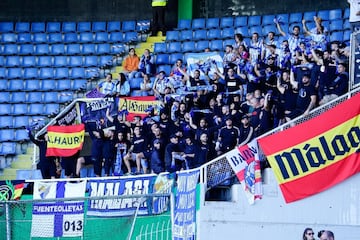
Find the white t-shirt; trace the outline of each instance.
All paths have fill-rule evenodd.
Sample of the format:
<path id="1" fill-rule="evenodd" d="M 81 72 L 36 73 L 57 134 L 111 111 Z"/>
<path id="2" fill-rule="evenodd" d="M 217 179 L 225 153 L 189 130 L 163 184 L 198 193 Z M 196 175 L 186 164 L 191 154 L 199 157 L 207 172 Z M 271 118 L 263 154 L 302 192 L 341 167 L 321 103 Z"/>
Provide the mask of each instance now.
<path id="1" fill-rule="evenodd" d="M 360 0 L 347 0 L 350 5 L 350 11 L 349 22 L 359 22 L 360 20 L 360 15 L 357 15 L 357 13 L 360 13 Z"/>

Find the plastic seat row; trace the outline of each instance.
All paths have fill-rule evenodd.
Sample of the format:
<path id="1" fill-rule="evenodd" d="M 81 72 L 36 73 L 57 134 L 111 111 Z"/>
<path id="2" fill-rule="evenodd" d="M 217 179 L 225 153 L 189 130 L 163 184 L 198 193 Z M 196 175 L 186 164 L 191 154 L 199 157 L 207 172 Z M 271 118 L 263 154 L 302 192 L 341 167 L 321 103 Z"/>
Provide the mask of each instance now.
<path id="1" fill-rule="evenodd" d="M 35 44 L 37 45 L 29 44 L 18 45 L 16 44 L 6 44 L 0 47 L 0 55 L 80 55 L 93 55 L 93 54 L 97 55 L 116 54 L 121 53 L 125 51 L 125 46 L 122 44 L 112 44 L 106 43 L 96 44 L 92 43 L 84 44 L 75 43 L 73 44 L 55 44 L 51 45 L 47 44 Z"/>
<path id="2" fill-rule="evenodd" d="M 25 67 L 23 68 L 32 67 L 36 67 L 40 68 L 45 67 L 78 67 L 82 66 L 87 67 L 108 66 L 112 65 L 112 55 L 105 55 L 99 56 L 89 55 L 87 56 L 22 56 L 24 57 L 18 56 L 8 56 L 5 58 L 2 56 L 0 56 L 0 67 Z"/>
<path id="3" fill-rule="evenodd" d="M 60 103 L 50 103 L 46 104 L 40 103 L 33 103 L 29 104 L 23 103 L 14 104 L 8 103 L 4 103 L 0 104 L 0 115 L 4 115 L 2 116 L 8 115 L 17 116 L 21 115 L 34 116 L 45 116 L 53 114 L 58 112 L 60 107 Z"/>
<path id="4" fill-rule="evenodd" d="M 118 43 L 125 42 L 123 43 L 134 42 L 139 41 L 139 34 L 136 32 L 111 32 L 113 33 L 103 32 L 94 33 L 88 32 L 84 32 L 82 33 L 64 33 L 66 34 L 58 33 L 33 33 L 35 34 L 27 33 L 5 33 L 1 34 L 0 39 L 1 43 L 16 43 L 20 44 L 31 43 L 48 43 L 52 44 L 57 43 L 73 43 L 77 42 L 84 43 L 100 43 L 104 42 L 113 43 Z"/>
<path id="5" fill-rule="evenodd" d="M 11 93 L 9 92 L 3 92 L 0 97 L 0 102 L 5 103 L 61 103 L 66 102 L 72 100 L 73 94 L 70 92 L 55 92 L 56 89 L 51 89 L 50 91 L 40 92 L 35 92 L 37 91 L 31 92 L 20 91 Z"/>
<path id="6" fill-rule="evenodd" d="M 2 93 L 0 97 L 1 101 L 0 102 L 15 101 L 19 101 L 17 99 L 26 99 L 25 97 L 21 97 L 22 94 L 27 94 L 24 92 L 48 91 L 78 90 L 85 88 L 87 83 L 87 79 L 73 79 L 75 80 L 67 79 L 45 79 L 41 80 L 37 79 L 28 79 L 26 80 L 0 80 L 1 89 Z M 21 93 L 19 92 L 21 89 Z"/>
<path id="7" fill-rule="evenodd" d="M 15 141 L 15 142 L 28 140 L 29 138 L 26 130 L 24 129 L 16 129 L 18 130 L 10 129 L 0 129 L 0 142 L 2 142 L 2 147 L 1 151 L 5 153 L 1 154 L 2 155 L 6 155 L 15 154 L 14 150 L 16 151 L 16 149 L 13 149 L 16 145 L 5 144 L 5 142 Z M 9 149 L 2 149 L 4 148 L 4 144 Z"/>
<path id="8" fill-rule="evenodd" d="M 0 149 L 0 156 L 6 156 L 15 155 L 16 153 L 16 143 L 14 142 L 3 142 L 2 144 L 1 142 Z M 19 134 L 16 135 L 19 136 Z"/>
<path id="9" fill-rule="evenodd" d="M 249 26 L 270 25 L 274 25 L 273 18 L 278 18 L 282 22 L 297 23 L 301 23 L 301 20 L 304 19 L 308 21 L 312 21 L 314 16 L 321 17 L 323 21 L 342 19 L 348 19 L 349 15 L 349 9 L 341 10 L 343 9 L 335 9 L 331 10 L 321 10 L 317 12 L 313 11 L 302 13 L 279 14 L 277 15 L 250 16 L 227 17 L 219 18 L 209 18 L 207 19 L 203 18 L 191 19 L 193 20 L 182 19 L 178 21 L 177 29 L 181 30 L 186 29 L 202 29 L 225 28 L 232 27 Z"/>
<path id="10" fill-rule="evenodd" d="M 150 20 L 145 20 L 135 21 L 131 20 L 122 22 L 118 21 L 112 21 L 80 22 L 15 22 L 17 23 L 9 22 L 0 22 L 0 32 L 4 33 L 8 32 L 29 33 L 27 32 L 38 33 L 42 33 L 46 32 L 51 33 L 57 33 L 64 32 L 62 33 L 75 32 L 111 32 L 122 31 L 126 32 L 131 31 L 143 31 L 149 29 L 150 24 Z"/>

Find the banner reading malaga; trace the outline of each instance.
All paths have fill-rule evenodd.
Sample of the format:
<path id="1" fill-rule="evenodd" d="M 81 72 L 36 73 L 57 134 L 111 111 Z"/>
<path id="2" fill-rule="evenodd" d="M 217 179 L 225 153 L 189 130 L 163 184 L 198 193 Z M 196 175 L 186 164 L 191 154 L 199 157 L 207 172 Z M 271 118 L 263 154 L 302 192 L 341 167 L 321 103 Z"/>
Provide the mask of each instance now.
<path id="1" fill-rule="evenodd" d="M 48 138 L 46 156 L 57 156 L 68 157 L 73 155 L 82 149 L 83 144 L 84 140 L 84 135 L 85 131 L 84 124 L 77 124 L 79 125 L 61 126 L 49 126 L 47 130 L 48 132 Z"/>
<path id="2" fill-rule="evenodd" d="M 317 117 L 299 125 L 273 135 L 258 139 L 259 144 L 267 157 L 279 184 L 285 200 L 287 203 L 302 199 L 323 191 L 346 179 L 360 171 L 360 151 L 359 147 L 360 141 L 360 93 Z"/>

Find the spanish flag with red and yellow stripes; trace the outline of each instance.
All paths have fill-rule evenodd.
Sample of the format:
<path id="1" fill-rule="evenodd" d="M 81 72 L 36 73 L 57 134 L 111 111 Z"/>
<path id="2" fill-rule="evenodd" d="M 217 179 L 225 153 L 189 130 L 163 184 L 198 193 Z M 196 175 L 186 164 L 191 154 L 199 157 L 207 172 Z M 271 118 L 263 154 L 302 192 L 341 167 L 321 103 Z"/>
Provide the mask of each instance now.
<path id="1" fill-rule="evenodd" d="M 52 156 L 67 157 L 72 156 L 82 149 L 83 144 L 84 140 L 85 129 L 84 124 L 77 124 L 79 125 L 59 126 L 50 126 L 47 128 L 48 136 L 46 156 Z"/>
<path id="2" fill-rule="evenodd" d="M 286 202 L 290 203 L 321 192 L 339 183 L 360 171 L 360 93 L 327 111 L 317 117 L 296 126 L 270 136 L 258 139 L 259 144 L 266 156 L 273 170 Z"/>

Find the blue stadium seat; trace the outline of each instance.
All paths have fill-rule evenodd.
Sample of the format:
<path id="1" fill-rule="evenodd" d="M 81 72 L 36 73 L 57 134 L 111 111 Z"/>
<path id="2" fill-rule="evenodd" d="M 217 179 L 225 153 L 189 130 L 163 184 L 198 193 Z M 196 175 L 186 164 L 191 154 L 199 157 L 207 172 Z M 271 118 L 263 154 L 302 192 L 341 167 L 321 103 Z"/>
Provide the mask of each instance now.
<path id="1" fill-rule="evenodd" d="M 344 10 L 343 19 L 349 19 L 350 13 L 350 8 L 347 8 Z"/>
<path id="2" fill-rule="evenodd" d="M 182 19 L 178 20 L 178 23 L 177 28 L 178 30 L 191 29 L 191 20 L 189 19 Z"/>
<path id="3" fill-rule="evenodd" d="M 7 72 L 5 67 L 0 67 L 0 79 L 4 79 L 8 77 Z"/>
<path id="4" fill-rule="evenodd" d="M 262 18 L 261 25 L 274 25 L 274 21 L 275 15 L 271 15 L 273 14 L 269 15 L 263 15 Z"/>
<path id="5" fill-rule="evenodd" d="M 180 31 L 174 30 L 172 31 L 167 31 L 166 34 L 166 41 L 178 41 L 179 39 Z"/>
<path id="6" fill-rule="evenodd" d="M 100 62 L 96 65 L 95 66 L 97 59 L 92 60 L 94 61 L 92 65 L 89 67 L 94 67 L 99 65 L 99 66 L 103 67 L 108 66 L 112 66 L 113 64 L 113 57 L 110 55 L 102 55 L 104 56 L 100 56 L 98 60 Z"/>
<path id="7" fill-rule="evenodd" d="M 24 91 L 18 91 L 16 92 L 12 92 L 11 97 L 11 102 L 14 103 L 26 103 L 28 101 L 26 96 L 26 92 Z"/>
<path id="8" fill-rule="evenodd" d="M 96 45 L 92 43 L 88 43 L 90 44 L 83 44 L 82 47 L 82 52 L 80 52 L 84 55 L 90 55 L 95 53 L 96 51 Z"/>
<path id="9" fill-rule="evenodd" d="M 1 54 L 6 55 L 14 55 L 18 54 L 19 50 L 18 49 L 18 45 L 16 44 L 5 44 L 4 47 L 3 53 Z"/>
<path id="10" fill-rule="evenodd" d="M 12 22 L 0 22 L 0 32 L 3 33 L 14 32 L 14 23 Z"/>
<path id="11" fill-rule="evenodd" d="M 123 21 L 122 24 L 122 31 L 124 32 L 128 32 L 135 31 L 136 29 L 136 21 L 131 20 L 129 21 Z"/>
<path id="12" fill-rule="evenodd" d="M 59 93 L 59 95 L 58 102 L 60 103 L 64 103 L 69 102 L 73 100 L 73 96 L 74 97 L 72 92 L 63 92 Z"/>
<path id="13" fill-rule="evenodd" d="M 167 52 L 169 53 L 180 52 L 181 50 L 181 43 L 179 42 L 170 42 L 168 45 Z"/>
<path id="14" fill-rule="evenodd" d="M 119 21 L 109 21 L 107 24 L 107 32 L 119 32 L 121 29 L 121 22 Z"/>
<path id="15" fill-rule="evenodd" d="M 145 33 L 150 30 L 150 20 L 138 20 L 137 23 L 136 27 L 136 31 L 141 33 Z"/>
<path id="16" fill-rule="evenodd" d="M 127 44 L 137 43 L 139 41 L 138 34 L 137 32 L 125 32 L 124 37 L 124 42 L 129 43 Z"/>
<path id="17" fill-rule="evenodd" d="M 163 42 L 158 42 L 154 43 L 154 52 L 157 53 L 165 53 L 167 50 L 167 43 Z"/>
<path id="18" fill-rule="evenodd" d="M 40 68 L 39 75 L 39 79 L 50 79 L 54 77 L 54 73 L 53 68 L 47 68 L 43 67 L 45 68 Z"/>
<path id="19" fill-rule="evenodd" d="M 7 156 L 11 155 L 15 155 L 16 153 L 16 143 L 14 142 L 4 142 L 3 144 L 2 142 L 1 148 L 0 155 Z"/>
<path id="20" fill-rule="evenodd" d="M 335 20 L 344 18 L 342 16 L 342 9 L 331 9 L 333 10 L 329 10 L 329 20 Z"/>
<path id="21" fill-rule="evenodd" d="M 248 26 L 260 26 L 261 24 L 261 16 L 255 15 L 257 16 L 249 16 L 248 19 Z"/>
<path id="22" fill-rule="evenodd" d="M 92 32 L 105 32 L 106 30 L 106 22 L 104 21 L 95 21 L 97 22 L 93 22 L 92 25 Z"/>
<path id="23" fill-rule="evenodd" d="M 87 22 L 88 21 L 84 22 L 78 22 L 77 25 L 77 32 L 81 33 L 82 32 L 90 32 L 91 30 L 91 22 Z"/>
<path id="24" fill-rule="evenodd" d="M 21 65 L 20 61 L 20 57 L 18 56 L 8 56 L 6 59 L 6 61 L 5 66 L 8 67 L 19 67 Z"/>
<path id="25" fill-rule="evenodd" d="M 65 33 L 75 33 L 76 31 L 76 22 L 63 22 L 62 25 L 62 32 Z"/>
<path id="26" fill-rule="evenodd" d="M 34 54 L 37 55 L 45 55 L 49 54 L 49 45 L 47 44 L 37 44 L 36 46 L 35 44 L 35 49 Z"/>
<path id="27" fill-rule="evenodd" d="M 87 81 L 84 79 L 77 79 L 73 81 L 72 80 L 72 85 L 71 89 L 75 90 L 84 89 L 86 88 Z"/>
<path id="28" fill-rule="evenodd" d="M 191 30 L 182 30 L 180 33 L 180 39 L 178 40 L 183 41 L 191 41 L 193 38 L 193 31 Z"/>
<path id="29" fill-rule="evenodd" d="M 174 53 L 170 54 L 169 60 L 169 64 L 173 65 L 174 64 L 175 64 L 178 59 L 180 59 L 184 61 L 183 57 L 184 59 L 184 57 L 183 53 Z"/>
<path id="30" fill-rule="evenodd" d="M 348 30 L 352 29 L 351 26 L 350 21 L 349 23 L 349 19 L 345 19 L 343 24 L 343 28 L 344 30 Z"/>
<path id="31" fill-rule="evenodd" d="M 23 33 L 26 32 L 26 33 L 30 32 L 30 23 L 28 22 L 17 22 L 15 25 L 15 32 L 19 33 Z"/>
<path id="32" fill-rule="evenodd" d="M 21 55 L 30 55 L 34 53 L 34 46 L 31 44 L 21 44 L 20 47 L 18 54 Z"/>
<path id="33" fill-rule="evenodd" d="M 289 18 L 289 24 L 294 23 L 301 23 L 303 16 L 303 14 L 299 12 L 297 13 L 290 13 Z"/>
<path id="34" fill-rule="evenodd" d="M 35 92 L 29 92 L 28 95 L 27 102 L 32 103 L 41 103 L 43 101 L 43 97 L 42 92 L 36 91 L 37 92 L 33 91 Z"/>
<path id="35" fill-rule="evenodd" d="M 289 22 L 289 14 L 285 13 L 283 14 L 277 14 L 276 17 L 279 21 L 281 25 L 284 24 L 288 24 Z"/>
<path id="36" fill-rule="evenodd" d="M 130 82 L 130 87 L 132 90 L 135 89 L 140 89 L 140 84 L 143 82 L 143 78 L 139 77 L 140 78 L 133 78 Z"/>
<path id="37" fill-rule="evenodd" d="M 46 103 L 57 103 L 58 101 L 58 92 L 50 91 L 48 92 L 44 92 L 43 95 L 43 101 Z"/>
<path id="38" fill-rule="evenodd" d="M 0 129 L 9 128 L 13 128 L 13 116 L 6 116 L 0 115 Z"/>
<path id="39" fill-rule="evenodd" d="M 188 42 L 184 42 L 182 43 L 181 52 L 187 53 L 185 52 L 194 52 L 196 48 L 195 47 L 195 42 L 193 41 L 186 41 Z"/>
<path id="40" fill-rule="evenodd" d="M 16 43 L 17 41 L 17 35 L 13 33 L 4 33 L 3 32 L 2 37 L 1 39 L 3 43 Z"/>
<path id="41" fill-rule="evenodd" d="M 77 43 L 71 43 L 73 44 L 68 44 L 66 48 L 66 54 L 69 55 L 78 55 L 82 52 L 81 51 L 80 47 L 81 45 Z"/>
<path id="42" fill-rule="evenodd" d="M 262 26 L 251 26 L 249 29 L 249 36 L 250 36 L 254 33 L 258 33 L 258 34 L 260 38 L 263 34 Z"/>
<path id="43" fill-rule="evenodd" d="M 34 104 L 30 104 L 29 109 L 27 115 L 33 115 L 35 116 L 44 115 L 44 105 L 41 103 L 32 103 Z"/>
<path id="44" fill-rule="evenodd" d="M 109 36 L 108 42 L 111 43 L 119 43 L 123 42 L 123 33 L 121 32 L 111 32 Z"/>
<path id="45" fill-rule="evenodd" d="M 114 54 L 120 55 L 125 54 L 126 51 L 128 51 L 129 46 L 128 46 L 124 44 L 113 44 L 111 47 L 111 53 Z"/>
<path id="46" fill-rule="evenodd" d="M 0 79 L 0 90 L 7 90 L 8 88 L 8 80 L 6 79 Z"/>
<path id="47" fill-rule="evenodd" d="M 45 31 L 45 23 L 43 22 L 32 22 L 31 25 L 31 32 L 34 33 L 44 33 Z"/>
<path id="48" fill-rule="evenodd" d="M 165 75 L 169 75 L 171 71 L 171 66 L 169 65 L 159 65 L 157 68 L 157 72 L 163 71 L 167 74 Z"/>
<path id="49" fill-rule="evenodd" d="M 14 140 L 15 130 L 11 129 L 1 129 L 0 132 L 0 142 L 7 142 L 12 141 Z"/>
<path id="50" fill-rule="evenodd" d="M 106 43 L 101 43 L 103 44 L 97 44 L 96 50 L 95 54 L 101 55 L 108 54 L 111 52 L 110 44 Z"/>
<path id="51" fill-rule="evenodd" d="M 11 96 L 10 92 L 4 91 L 6 92 L 2 92 L 0 95 L 0 102 L 3 103 L 7 103 L 11 102 L 11 98 L 12 94 Z"/>
<path id="52" fill-rule="evenodd" d="M 82 66 L 83 63 L 82 56 L 70 56 L 69 59 L 69 66 L 72 67 L 78 67 Z"/>
<path id="53" fill-rule="evenodd" d="M 84 59 L 84 66 L 87 67 L 93 67 L 98 66 L 98 57 L 96 56 L 85 56 Z"/>
<path id="54" fill-rule="evenodd" d="M 99 43 L 104 42 L 104 43 L 108 42 L 109 38 L 109 36 L 107 32 L 97 32 L 96 34 L 95 32 L 95 37 L 94 42 Z"/>
<path id="55" fill-rule="evenodd" d="M 262 30 L 262 35 L 264 36 L 268 36 L 266 35 L 270 32 L 273 32 L 276 36 L 277 30 L 275 25 L 267 25 L 263 27 Z"/>
<path id="56" fill-rule="evenodd" d="M 63 35 L 65 36 L 64 37 L 63 42 L 66 43 L 74 43 L 78 42 L 78 34 L 76 33 L 67 33 Z"/>
<path id="57" fill-rule="evenodd" d="M 306 11 L 308 12 L 304 12 L 303 15 L 303 19 L 306 19 L 304 20 L 311 22 L 309 21 L 314 21 L 313 18 L 313 17 L 317 15 L 318 14 L 314 11 Z M 301 24 L 301 21 L 300 22 Z"/>
<path id="58" fill-rule="evenodd" d="M 50 91 L 54 89 L 57 89 L 56 82 L 56 80 L 52 79 L 43 79 L 41 82 L 41 89 L 39 90 L 44 91 Z"/>
<path id="59" fill-rule="evenodd" d="M 230 27 L 228 28 L 226 28 L 222 29 L 221 37 L 224 39 L 233 39 L 235 34 L 235 32 L 234 28 Z"/>
<path id="60" fill-rule="evenodd" d="M 45 33 L 34 33 L 32 36 L 32 40 L 35 44 L 42 43 L 47 43 L 48 41 L 47 34 Z"/>
<path id="61" fill-rule="evenodd" d="M 8 103 L 10 104 L 6 103 L 0 103 L 0 115 L 11 115 L 12 113 L 12 104 Z"/>
<path id="62" fill-rule="evenodd" d="M 196 46 L 195 51 L 197 52 L 201 52 L 205 50 L 205 49 L 209 47 L 209 41 L 207 40 L 200 40 L 202 41 L 198 41 L 196 44 Z"/>
<path id="63" fill-rule="evenodd" d="M 65 45 L 61 43 L 57 44 L 55 44 L 51 45 L 51 52 L 50 50 L 51 55 L 61 55 L 65 54 Z"/>
<path id="64" fill-rule="evenodd" d="M 63 41 L 62 36 L 62 34 L 60 33 L 50 33 L 48 36 L 48 42 L 52 44 L 57 43 L 61 43 Z"/>
<path id="65" fill-rule="evenodd" d="M 235 33 L 239 33 L 242 34 L 243 37 L 247 37 L 249 36 L 248 27 L 246 26 L 240 26 L 242 27 L 238 27 L 235 29 Z"/>
<path id="66" fill-rule="evenodd" d="M 345 39 L 343 39 L 344 35 L 342 31 L 341 32 L 339 31 L 337 32 L 332 32 L 330 35 L 330 42 L 334 41 L 338 41 L 341 42 Z"/>
<path id="67" fill-rule="evenodd" d="M 194 35 L 193 40 L 196 41 L 203 40 L 207 39 L 207 30 L 205 29 L 198 29 L 194 31 Z"/>
<path id="68" fill-rule="evenodd" d="M 347 30 L 343 31 L 343 41 L 346 42 L 350 42 L 350 39 L 352 31 L 350 30 Z"/>
<path id="69" fill-rule="evenodd" d="M 209 46 L 212 51 L 223 51 L 224 49 L 223 45 L 223 41 L 221 40 L 211 40 L 210 42 L 210 46 Z"/>
<path id="70" fill-rule="evenodd" d="M 30 140 L 29 139 L 29 137 L 27 131 L 24 129 L 17 129 L 15 132 L 15 136 L 14 140 L 19 142 L 24 141 Z"/>
<path id="71" fill-rule="evenodd" d="M 28 105 L 25 103 L 16 103 L 18 104 L 13 104 L 13 108 L 12 115 L 26 115 L 28 111 Z"/>
<path id="72" fill-rule="evenodd" d="M 38 68 L 34 67 L 26 67 L 28 68 L 24 68 L 23 78 L 26 79 L 34 79 L 38 78 Z"/>
<path id="73" fill-rule="evenodd" d="M 16 91 L 23 90 L 24 88 L 24 83 L 22 79 L 21 80 L 19 79 L 14 79 L 10 81 L 9 84 L 9 91 Z"/>
<path id="74" fill-rule="evenodd" d="M 40 84 L 40 80 L 36 79 L 29 79 L 25 80 L 25 89 L 23 90 L 28 91 L 39 91 L 41 85 Z"/>
<path id="75" fill-rule="evenodd" d="M 71 88 L 71 80 L 69 79 L 60 79 L 58 80 L 57 81 L 57 90 L 63 91 L 64 90 L 70 90 Z"/>
<path id="76" fill-rule="evenodd" d="M 14 126 L 14 128 L 24 128 L 28 126 L 29 126 L 30 121 L 29 120 L 29 116 L 17 116 L 13 118 Z"/>
<path id="77" fill-rule="evenodd" d="M 39 67 L 49 67 L 53 65 L 53 60 L 51 56 L 40 56 L 38 57 L 38 61 L 37 63 Z"/>
<path id="78" fill-rule="evenodd" d="M 205 18 L 195 18 L 197 19 L 193 19 L 192 22 L 192 29 L 204 29 L 206 27 L 205 24 L 206 23 Z"/>
<path id="79" fill-rule="evenodd" d="M 6 75 L 8 79 L 18 79 L 22 78 L 22 69 L 20 68 L 9 68 L 7 72 L 7 75 Z"/>
<path id="80" fill-rule="evenodd" d="M 0 66 L 4 66 L 5 64 L 5 56 L 1 56 L 0 54 Z"/>
<path id="81" fill-rule="evenodd" d="M 19 33 L 17 36 L 17 43 L 21 44 L 28 43 L 32 43 L 32 34 L 28 33 Z"/>
<path id="82" fill-rule="evenodd" d="M 68 60 L 67 56 L 54 56 L 54 67 L 63 67 L 68 66 Z"/>
<path id="83" fill-rule="evenodd" d="M 220 18 L 220 28 L 224 28 L 233 27 L 234 25 L 234 18 L 232 17 L 224 17 Z"/>
<path id="84" fill-rule="evenodd" d="M 99 68 L 93 68 L 95 67 L 86 69 L 85 74 L 85 78 L 88 79 L 94 79 L 99 77 L 101 73 Z M 112 61 L 107 64 L 111 64 L 107 66 L 112 66 Z"/>
<path id="85" fill-rule="evenodd" d="M 332 20 L 329 25 L 329 30 L 330 32 L 337 31 L 343 31 L 343 21 L 342 19 L 338 19 L 336 20 Z"/>
<path id="86" fill-rule="evenodd" d="M 83 68 L 73 68 L 71 69 L 70 78 L 73 79 L 84 79 L 85 77 L 85 69 Z"/>
<path id="87" fill-rule="evenodd" d="M 169 64 L 169 55 L 165 53 L 163 54 L 157 54 L 155 59 L 155 63 L 158 65 L 162 65 Z"/>
<path id="88" fill-rule="evenodd" d="M 59 22 L 47 22 L 46 27 L 46 32 L 49 33 L 60 33 L 61 31 L 61 23 Z"/>
<path id="89" fill-rule="evenodd" d="M 219 20 L 220 22 L 219 18 L 209 18 L 207 19 L 206 20 L 206 28 L 209 29 L 215 28 L 219 28 Z"/>
<path id="90" fill-rule="evenodd" d="M 69 74 L 69 69 L 64 67 L 57 67 L 59 68 L 55 68 L 54 78 L 57 79 L 64 79 L 68 78 Z"/>
<path id="91" fill-rule="evenodd" d="M 330 20 L 329 16 L 330 12 L 329 10 L 320 10 L 319 12 L 318 10 L 317 17 L 319 17 L 323 20 L 321 21 L 326 21 Z"/>
<path id="92" fill-rule="evenodd" d="M 207 37 L 209 40 L 220 39 L 221 37 L 221 30 L 219 29 L 210 29 L 209 31 L 208 29 L 208 33 Z"/>
<path id="93" fill-rule="evenodd" d="M 51 103 L 49 104 L 45 104 L 44 113 L 47 115 L 57 114 L 59 111 L 60 106 L 59 105 L 58 103 Z"/>
<path id="94" fill-rule="evenodd" d="M 88 43 L 93 41 L 94 40 L 93 35 L 93 33 L 91 32 L 83 32 L 79 33 L 79 42 L 84 43 Z"/>

